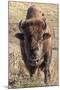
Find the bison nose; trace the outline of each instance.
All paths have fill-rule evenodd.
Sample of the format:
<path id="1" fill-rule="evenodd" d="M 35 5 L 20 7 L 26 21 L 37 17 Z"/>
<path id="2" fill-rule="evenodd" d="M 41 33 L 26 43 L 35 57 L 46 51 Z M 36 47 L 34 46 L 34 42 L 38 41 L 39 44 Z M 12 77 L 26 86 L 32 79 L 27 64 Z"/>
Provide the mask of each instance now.
<path id="1" fill-rule="evenodd" d="M 31 63 L 29 64 L 36 64 L 34 65 L 39 64 L 39 59 L 36 60 L 36 59 L 28 61 Z"/>

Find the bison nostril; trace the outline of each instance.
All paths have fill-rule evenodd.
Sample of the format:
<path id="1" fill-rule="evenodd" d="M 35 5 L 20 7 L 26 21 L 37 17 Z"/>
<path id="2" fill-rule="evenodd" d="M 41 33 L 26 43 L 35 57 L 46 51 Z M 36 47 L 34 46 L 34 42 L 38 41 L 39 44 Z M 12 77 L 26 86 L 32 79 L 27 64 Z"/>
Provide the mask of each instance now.
<path id="1" fill-rule="evenodd" d="M 36 61 L 39 62 L 39 60 Z"/>
<path id="2" fill-rule="evenodd" d="M 44 13 L 42 13 L 42 16 L 44 16 Z"/>

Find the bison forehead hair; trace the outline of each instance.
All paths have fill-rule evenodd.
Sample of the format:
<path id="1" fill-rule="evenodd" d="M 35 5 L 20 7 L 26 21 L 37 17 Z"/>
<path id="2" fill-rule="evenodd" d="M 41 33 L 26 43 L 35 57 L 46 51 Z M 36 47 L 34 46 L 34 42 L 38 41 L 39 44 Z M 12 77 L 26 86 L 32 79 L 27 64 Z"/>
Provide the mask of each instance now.
<path id="1" fill-rule="evenodd" d="M 44 31 L 42 28 L 42 23 L 37 21 L 35 22 L 25 23 L 25 26 L 23 26 L 25 35 L 26 35 L 28 39 L 36 40 L 33 42 L 37 41 L 36 42 L 40 39 L 41 39 L 41 37 Z"/>
<path id="2" fill-rule="evenodd" d="M 33 37 L 35 41 L 39 41 L 37 40 L 41 39 L 42 34 L 46 31 L 47 24 L 45 24 L 47 23 L 42 20 L 36 19 L 30 20 L 29 18 L 29 20 L 24 22 L 23 24 L 22 22 L 22 26 L 21 26 L 23 30 L 23 31 L 28 38 L 32 38 L 33 40 Z"/>

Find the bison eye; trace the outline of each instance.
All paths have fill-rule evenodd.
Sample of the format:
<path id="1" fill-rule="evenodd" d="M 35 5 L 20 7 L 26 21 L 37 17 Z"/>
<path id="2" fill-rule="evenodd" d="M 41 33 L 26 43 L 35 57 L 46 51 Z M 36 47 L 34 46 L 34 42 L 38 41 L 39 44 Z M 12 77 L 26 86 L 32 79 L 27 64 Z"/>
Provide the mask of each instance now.
<path id="1" fill-rule="evenodd" d="M 44 13 L 42 13 L 42 16 L 44 16 Z"/>

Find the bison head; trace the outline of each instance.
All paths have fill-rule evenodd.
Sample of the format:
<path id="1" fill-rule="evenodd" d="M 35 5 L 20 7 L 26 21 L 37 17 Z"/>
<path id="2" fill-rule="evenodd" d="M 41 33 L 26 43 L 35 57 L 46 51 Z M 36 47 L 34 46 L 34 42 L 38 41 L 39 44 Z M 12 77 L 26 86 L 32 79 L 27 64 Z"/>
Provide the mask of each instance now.
<path id="1" fill-rule="evenodd" d="M 43 59 L 42 56 L 43 58 L 43 45 L 44 41 L 45 41 L 50 38 L 51 35 L 48 33 L 46 33 L 46 28 L 47 24 L 46 23 L 46 19 L 44 15 L 45 14 L 41 12 L 43 11 L 39 11 L 34 7 L 30 7 L 28 10 L 26 19 L 23 23 L 22 20 L 19 24 L 20 31 L 21 29 L 22 31 L 21 35 L 22 37 L 22 38 L 24 41 L 25 52 L 27 57 L 27 61 L 29 64 L 29 65 L 33 66 L 37 66 L 41 64 Z"/>

